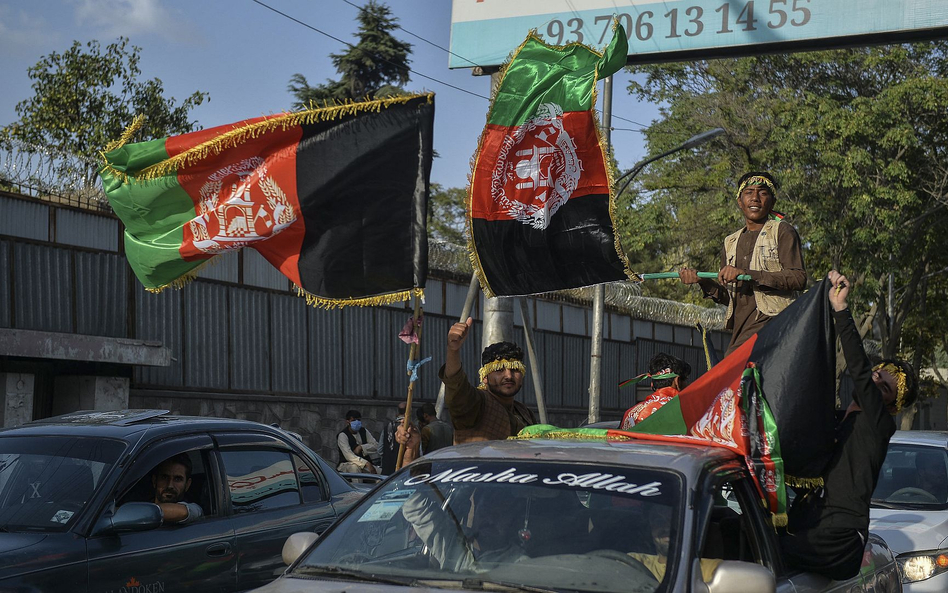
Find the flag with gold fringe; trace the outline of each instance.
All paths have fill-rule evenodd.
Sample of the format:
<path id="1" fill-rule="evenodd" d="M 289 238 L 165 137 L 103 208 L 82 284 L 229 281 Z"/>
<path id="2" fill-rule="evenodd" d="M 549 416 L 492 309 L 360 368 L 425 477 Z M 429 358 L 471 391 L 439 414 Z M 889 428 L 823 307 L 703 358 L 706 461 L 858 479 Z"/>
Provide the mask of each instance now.
<path id="1" fill-rule="evenodd" d="M 619 70 L 627 62 L 628 44 L 625 30 L 616 23 L 611 44 L 601 53 L 579 43 L 551 47 L 532 31 L 504 68 L 473 163 L 468 209 L 469 245 L 472 262 L 487 297 L 531 294 L 635 278 L 615 236 L 613 220 L 614 204 L 611 173 L 594 112 L 597 81 Z"/>
<path id="2" fill-rule="evenodd" d="M 423 292 L 427 275 L 426 214 L 432 153 L 433 93 L 334 105 L 298 112 L 260 117 L 178 136 L 128 144 L 136 124 L 105 150 L 100 175 L 110 204 L 125 226 L 125 252 L 131 268 L 147 290 L 157 292 L 168 286 L 180 287 L 195 276 L 197 269 L 217 255 L 247 247 L 255 249 L 292 281 L 309 303 L 326 307 L 384 304 L 406 300 Z"/>

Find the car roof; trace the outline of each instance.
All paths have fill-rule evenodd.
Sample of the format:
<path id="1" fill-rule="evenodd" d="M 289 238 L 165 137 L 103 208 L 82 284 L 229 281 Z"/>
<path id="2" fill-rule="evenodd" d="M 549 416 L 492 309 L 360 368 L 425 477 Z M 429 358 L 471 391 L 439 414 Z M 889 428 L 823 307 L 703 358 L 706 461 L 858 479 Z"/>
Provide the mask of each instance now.
<path id="1" fill-rule="evenodd" d="M 890 441 L 892 443 L 909 444 L 944 447 L 942 448 L 948 448 L 948 432 L 944 431 L 916 431 L 912 430 L 904 431 L 896 431 Z"/>
<path id="2" fill-rule="evenodd" d="M 262 424 L 246 420 L 205 417 L 180 416 L 171 414 L 168 410 L 119 410 L 117 411 L 79 411 L 35 421 L 15 427 L 0 430 L 0 437 L 40 435 L 89 436 L 118 438 L 127 440 L 144 431 L 172 434 L 183 431 L 206 430 L 224 431 L 231 430 L 256 430 L 273 433 L 278 430 Z"/>
<path id="3" fill-rule="evenodd" d="M 423 457 L 425 461 L 473 458 L 484 460 L 541 461 L 598 463 L 611 465 L 647 467 L 675 470 L 685 475 L 690 483 L 707 467 L 739 458 L 736 454 L 722 447 L 699 444 L 684 444 L 644 440 L 578 439 L 509 439 L 504 441 L 486 441 L 469 443 L 438 450 Z"/>

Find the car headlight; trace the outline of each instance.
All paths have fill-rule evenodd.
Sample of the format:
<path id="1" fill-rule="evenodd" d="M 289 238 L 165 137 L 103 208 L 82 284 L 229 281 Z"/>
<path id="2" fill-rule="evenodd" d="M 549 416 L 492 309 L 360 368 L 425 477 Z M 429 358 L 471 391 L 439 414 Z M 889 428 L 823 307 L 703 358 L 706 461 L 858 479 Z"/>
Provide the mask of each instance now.
<path id="1" fill-rule="evenodd" d="M 924 551 L 915 551 L 902 554 L 896 557 L 900 572 L 902 583 L 910 583 L 925 580 L 937 575 L 948 571 L 948 549 Z"/>

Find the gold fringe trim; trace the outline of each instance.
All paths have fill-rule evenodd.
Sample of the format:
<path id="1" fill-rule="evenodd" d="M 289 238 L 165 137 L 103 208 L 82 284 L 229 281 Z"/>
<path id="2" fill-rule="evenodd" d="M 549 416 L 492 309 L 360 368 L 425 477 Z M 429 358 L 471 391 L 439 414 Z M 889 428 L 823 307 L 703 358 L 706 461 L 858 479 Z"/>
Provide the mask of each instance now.
<path id="1" fill-rule="evenodd" d="M 696 328 L 700 329 L 702 336 L 703 349 L 705 354 L 707 370 L 711 370 L 712 366 L 710 354 L 708 346 L 707 331 L 703 325 L 697 322 Z"/>
<path id="2" fill-rule="evenodd" d="M 537 435 L 521 435 L 511 436 L 506 440 L 535 440 L 539 439 L 562 440 L 585 440 L 630 441 L 635 439 L 626 435 L 612 434 L 605 436 L 598 436 L 569 431 L 552 431 Z"/>
<path id="3" fill-rule="evenodd" d="M 786 527 L 788 524 L 788 517 L 787 513 L 772 513 L 772 522 L 774 527 Z"/>
<path id="4" fill-rule="evenodd" d="M 308 305 L 329 310 L 349 306 L 378 306 L 389 305 L 400 302 L 405 302 L 414 297 L 424 300 L 424 289 L 418 288 L 369 297 L 338 299 L 331 299 L 315 295 L 294 284 L 298 296 L 305 298 Z"/>
<path id="5" fill-rule="evenodd" d="M 135 117 L 130 125 L 123 132 L 119 139 L 108 144 L 102 153 L 104 159 L 104 153 L 110 152 L 123 146 L 129 142 L 134 134 L 141 129 L 144 124 L 145 118 L 144 114 L 140 114 Z"/>
<path id="6" fill-rule="evenodd" d="M 107 162 L 104 169 L 125 182 L 132 178 L 137 181 L 155 179 L 193 165 L 228 148 L 233 148 L 262 135 L 279 129 L 283 131 L 296 126 L 318 123 L 367 112 L 377 112 L 396 104 L 403 104 L 421 97 L 426 97 L 429 104 L 433 101 L 433 93 L 389 97 L 363 102 L 348 102 L 269 117 L 259 122 L 242 126 L 219 135 L 175 156 L 145 168 L 133 175 L 118 171 Z M 122 138 L 129 134 L 127 129 Z"/>
<path id="7" fill-rule="evenodd" d="M 208 267 L 219 263 L 219 256 L 214 256 L 204 261 L 189 271 L 168 283 L 159 287 L 151 288 L 145 287 L 146 291 L 153 294 L 159 294 L 166 289 L 170 288 L 178 290 L 183 288 L 195 280 L 201 271 Z"/>
<path id="8" fill-rule="evenodd" d="M 796 488 L 801 488 L 812 489 L 819 488 L 824 486 L 824 480 L 822 477 L 814 478 L 800 478 L 788 475 L 785 475 L 784 480 L 787 485 Z"/>
<path id="9" fill-rule="evenodd" d="M 522 373 L 527 372 L 524 364 L 521 360 L 509 359 L 498 359 L 487 363 L 479 369 L 479 376 L 481 383 L 485 383 L 488 375 L 493 372 L 505 369 L 509 369 L 513 371 L 518 371 Z"/>

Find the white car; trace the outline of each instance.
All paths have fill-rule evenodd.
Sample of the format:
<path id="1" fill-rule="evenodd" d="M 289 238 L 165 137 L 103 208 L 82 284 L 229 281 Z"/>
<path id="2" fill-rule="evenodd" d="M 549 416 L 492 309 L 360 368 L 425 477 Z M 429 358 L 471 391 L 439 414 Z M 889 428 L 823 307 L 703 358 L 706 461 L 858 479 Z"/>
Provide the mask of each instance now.
<path id="1" fill-rule="evenodd" d="M 888 451 L 872 501 L 870 530 L 884 538 L 892 551 L 897 554 L 904 592 L 911 593 L 948 591 L 948 432 L 922 431 L 897 431 L 890 442 Z"/>

